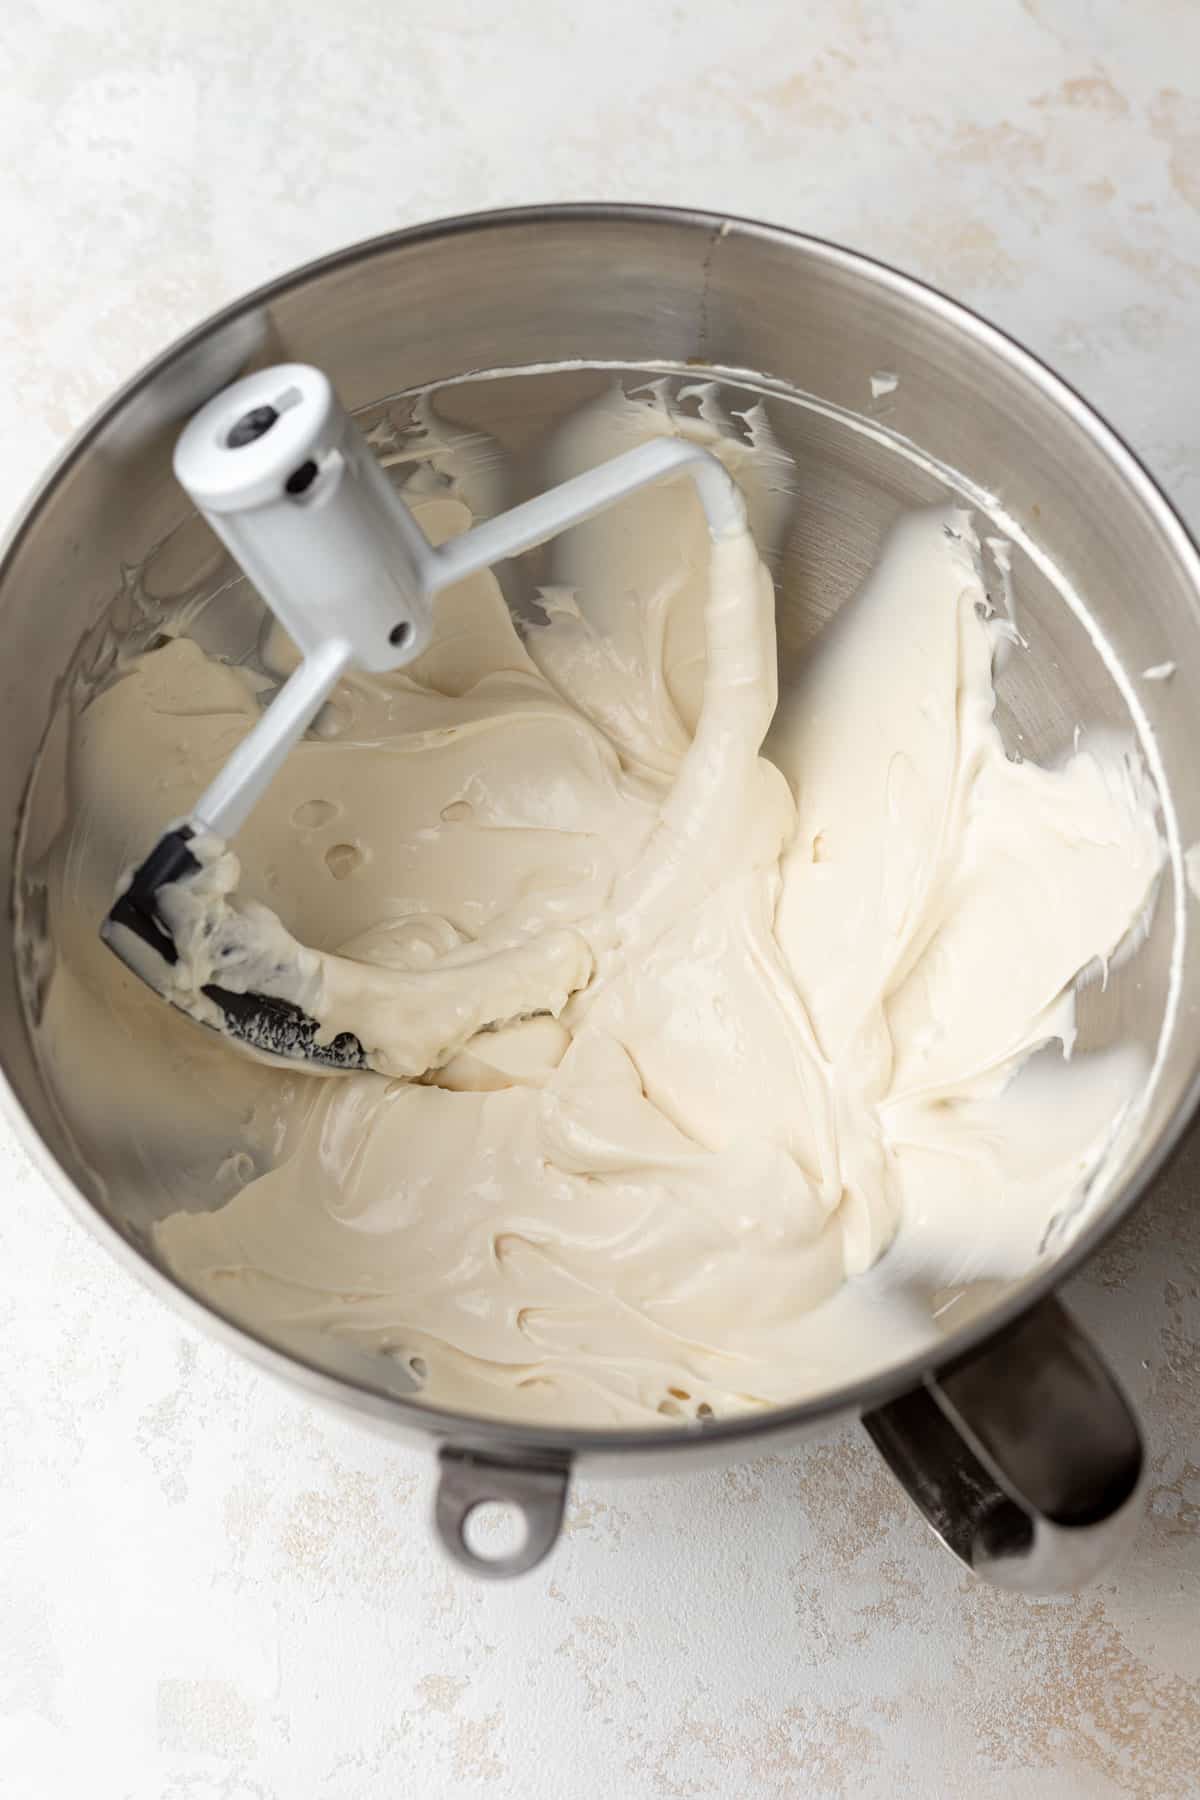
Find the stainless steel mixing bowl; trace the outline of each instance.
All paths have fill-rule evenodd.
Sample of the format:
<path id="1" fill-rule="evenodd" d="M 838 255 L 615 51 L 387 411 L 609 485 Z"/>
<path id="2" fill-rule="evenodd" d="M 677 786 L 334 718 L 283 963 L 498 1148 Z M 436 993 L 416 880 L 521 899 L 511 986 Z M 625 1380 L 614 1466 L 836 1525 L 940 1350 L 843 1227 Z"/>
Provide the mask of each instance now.
<path id="1" fill-rule="evenodd" d="M 1080 998 L 1083 1041 L 1136 1038 L 1158 1062 L 1148 1106 L 1087 1225 L 1058 1259 L 988 1305 L 932 1353 L 807 1403 L 748 1419 L 650 1431 L 551 1430 L 435 1412 L 371 1366 L 303 1356 L 237 1328 L 186 1295 L 154 1261 L 140 1225 L 155 1213 L 152 1185 L 83 1160 L 39 1070 L 19 998 L 13 917 L 4 920 L 0 1049 L 10 1114 L 54 1186 L 122 1261 L 205 1325 L 282 1376 L 395 1432 L 434 1440 L 442 1460 L 436 1525 L 451 1555 L 486 1574 L 528 1569 L 554 1543 L 573 1464 L 623 1473 L 747 1455 L 852 1409 L 942 1538 L 973 1567 L 1015 1587 L 1045 1588 L 1075 1584 L 1100 1565 L 1134 1509 L 1142 1459 L 1138 1426 L 1104 1365 L 1051 1294 L 1132 1206 L 1181 1134 L 1196 1095 L 1200 964 L 1188 925 L 1178 846 L 1200 839 L 1200 564 L 1193 544 L 1143 468 L 1077 396 L 1010 340 L 945 298 L 891 270 L 828 244 L 739 220 L 657 209 L 579 207 L 482 215 L 399 233 L 299 270 L 208 321 L 119 392 L 67 450 L 15 526 L 0 568 L 0 612 L 7 753 L 0 767 L 5 886 L 10 886 L 24 794 L 71 651 L 110 604 L 122 568 L 136 566 L 182 522 L 187 506 L 170 473 L 177 421 L 233 376 L 265 362 L 308 361 L 328 369 L 350 407 L 469 373 L 553 365 L 553 373 L 459 383 L 444 401 L 459 419 L 486 428 L 517 460 L 550 420 L 606 379 L 597 367 L 713 371 L 748 401 L 765 392 L 772 426 L 796 461 L 799 491 L 777 571 L 782 654 L 793 654 L 860 581 L 901 509 L 961 490 L 1013 545 L 1013 577 L 1029 653 L 1011 657 L 999 683 L 1001 725 L 1014 748 L 1051 755 L 1081 722 L 1129 726 L 1132 708 L 1159 781 L 1171 857 L 1149 939 L 1129 968 Z M 524 1512 L 526 1539 L 511 1555 L 486 1560 L 466 1544 L 464 1521 L 483 1500 L 510 1501 Z M 1175 678 L 1139 686 L 1120 677 L 1170 660 Z M 173 540 L 202 561 L 209 552 L 195 529 Z M 1072 607 L 1082 594 L 1103 643 Z"/>

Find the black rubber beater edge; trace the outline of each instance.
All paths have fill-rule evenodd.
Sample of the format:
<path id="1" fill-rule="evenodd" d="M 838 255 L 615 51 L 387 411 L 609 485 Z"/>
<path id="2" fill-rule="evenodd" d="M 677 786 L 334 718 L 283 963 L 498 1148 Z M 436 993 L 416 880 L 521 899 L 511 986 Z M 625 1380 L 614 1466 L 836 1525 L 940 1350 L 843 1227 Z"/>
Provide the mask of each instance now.
<path id="1" fill-rule="evenodd" d="M 343 1032 L 327 1042 L 319 1042 L 320 1023 L 291 1001 L 254 991 L 239 992 L 207 983 L 201 991 L 219 1007 L 225 1021 L 223 1030 L 259 1053 L 289 1061 L 304 1060 L 337 1070 L 365 1069 L 370 1066 L 363 1045 L 353 1033 Z M 120 956 L 120 949 L 108 927 L 113 924 L 124 927 L 173 967 L 178 961 L 178 951 L 156 908 L 160 888 L 198 872 L 200 864 L 188 846 L 195 833 L 185 824 L 165 834 L 135 872 L 126 890 L 113 904 L 100 931 L 105 942 Z"/>
<path id="2" fill-rule="evenodd" d="M 164 834 L 134 873 L 126 890 L 112 905 L 105 922 L 121 925 L 154 950 L 164 961 L 173 966 L 178 962 L 177 948 L 157 913 L 156 898 L 162 887 L 198 872 L 200 864 L 187 845 L 195 835 L 190 826 L 184 825 Z M 115 949 L 107 932 L 102 926 L 102 937 Z"/>

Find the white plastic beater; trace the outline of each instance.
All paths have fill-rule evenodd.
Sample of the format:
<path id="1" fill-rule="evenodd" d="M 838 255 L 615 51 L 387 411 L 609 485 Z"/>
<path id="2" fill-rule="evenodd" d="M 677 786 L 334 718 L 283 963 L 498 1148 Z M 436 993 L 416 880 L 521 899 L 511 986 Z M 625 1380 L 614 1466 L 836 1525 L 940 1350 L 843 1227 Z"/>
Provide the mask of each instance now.
<path id="1" fill-rule="evenodd" d="M 430 643 L 433 596 L 463 578 L 542 543 L 648 485 L 684 475 L 694 480 L 714 541 L 745 528 L 743 497 L 721 463 L 705 449 L 674 437 L 644 443 L 436 547 L 430 543 L 321 371 L 305 365 L 281 365 L 246 377 L 216 396 L 188 423 L 177 444 L 173 466 L 179 482 L 294 640 L 301 663 L 182 823 L 168 830 L 132 876 L 100 928 L 104 939 L 132 970 L 171 999 L 179 951 L 157 899 L 160 889 L 195 875 L 201 867 L 190 846 L 202 835 L 227 840 L 237 832 L 342 676 L 352 668 L 381 673 L 414 661 Z M 318 1022 L 290 999 L 205 984 L 206 1018 L 255 1052 L 333 1068 L 369 1067 L 369 1054 L 351 1033 L 323 1042 Z"/>
<path id="2" fill-rule="evenodd" d="M 416 659 L 430 642 L 433 596 L 463 578 L 542 543 L 645 486 L 685 473 L 694 480 L 714 539 L 745 525 L 742 496 L 721 463 L 706 450 L 677 438 L 656 438 L 585 472 L 437 547 L 432 546 L 320 370 L 302 365 L 283 365 L 247 377 L 216 397 L 194 417 L 179 439 L 174 460 L 176 477 L 294 640 L 304 660 L 198 802 L 193 817 L 194 827 L 228 839 L 241 827 L 284 759 L 348 668 L 387 672 Z"/>

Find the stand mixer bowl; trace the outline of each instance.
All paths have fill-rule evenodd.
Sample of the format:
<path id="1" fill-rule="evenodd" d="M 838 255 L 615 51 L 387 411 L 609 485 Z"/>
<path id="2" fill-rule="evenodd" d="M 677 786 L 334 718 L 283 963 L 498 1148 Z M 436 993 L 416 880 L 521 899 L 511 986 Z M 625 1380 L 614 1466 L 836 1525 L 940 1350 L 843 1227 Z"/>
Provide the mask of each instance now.
<path id="1" fill-rule="evenodd" d="M 3 878 L 8 887 L 58 828 L 65 799 L 41 751 L 65 676 L 110 615 L 123 573 L 170 549 L 174 590 L 212 579 L 212 541 L 186 526 L 188 504 L 171 477 L 171 450 L 181 420 L 233 378 L 276 361 L 326 368 L 352 410 L 434 387 L 444 412 L 502 445 L 515 472 L 551 422 L 622 375 L 719 381 L 728 404 L 765 402 L 772 429 L 796 464 L 798 490 L 776 574 L 781 655 L 795 654 L 863 581 L 891 524 L 907 509 L 956 495 L 1011 549 L 1013 585 L 1028 653 L 1010 658 L 998 683 L 998 721 L 1011 746 L 1044 760 L 1069 743 L 1077 724 L 1137 731 L 1158 789 L 1169 856 L 1147 940 L 1129 966 L 1080 996 L 1082 1042 L 1138 1042 L 1154 1068 L 1138 1127 L 1122 1141 L 1073 1241 L 1023 1281 L 988 1294 L 934 1350 L 807 1401 L 757 1416 L 648 1430 L 577 1430 L 461 1416 L 423 1405 L 404 1375 L 329 1342 L 328 1354 L 253 1333 L 186 1293 L 155 1257 L 146 1228 L 158 1215 L 153 1180 L 88 1131 L 39 1065 L 29 1027 L 44 974 L 10 911 L 0 952 L 0 1053 L 8 1114 L 53 1186 L 122 1261 L 201 1324 L 286 1379 L 401 1436 L 435 1443 L 442 1463 L 435 1524 L 451 1555 L 482 1575 L 511 1575 L 535 1565 L 556 1539 L 572 1466 L 623 1474 L 745 1456 L 854 1411 L 930 1523 L 971 1567 L 1006 1585 L 1038 1591 L 1077 1585 L 1103 1564 L 1134 1519 L 1143 1456 L 1137 1422 L 1102 1360 L 1052 1295 L 1135 1203 L 1182 1135 L 1196 1100 L 1200 1043 L 1190 1025 L 1200 986 L 1181 852 L 1200 832 L 1200 558 L 1170 506 L 1123 444 L 1070 389 L 1010 340 L 946 298 L 879 264 L 817 240 L 743 221 L 666 209 L 592 206 L 482 214 L 380 238 L 294 272 L 219 314 L 168 351 L 116 395 L 60 458 L 17 522 L 0 565 L 8 753 L 0 766 Z M 470 1512 L 497 1499 L 523 1512 L 525 1542 L 503 1556 L 485 1558 L 464 1534 Z M 19 884 L 15 912 L 36 923 L 38 892 Z M 1167 663 L 1173 678 L 1142 683 L 1139 672 Z"/>

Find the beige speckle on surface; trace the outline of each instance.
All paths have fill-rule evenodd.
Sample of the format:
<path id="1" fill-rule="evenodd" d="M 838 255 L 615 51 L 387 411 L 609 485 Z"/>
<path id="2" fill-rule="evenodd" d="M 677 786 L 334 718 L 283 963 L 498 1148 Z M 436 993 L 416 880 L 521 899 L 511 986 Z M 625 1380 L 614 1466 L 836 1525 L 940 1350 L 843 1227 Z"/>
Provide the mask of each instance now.
<path id="1" fill-rule="evenodd" d="M 431 1674 L 424 1677 L 417 1685 L 417 1693 L 423 1709 L 444 1713 L 451 1712 L 469 1689 L 469 1683 L 465 1678 L 443 1675 Z"/>
<path id="2" fill-rule="evenodd" d="M 1151 1453 L 1146 1520 L 1125 1561 L 1081 1597 L 1037 1603 L 977 1586 L 933 1542 L 852 1424 L 796 1450 L 678 1479 L 578 1483 L 554 1559 L 517 1585 L 476 1585 L 444 1563 L 430 1536 L 433 1459 L 319 1411 L 177 1321 L 71 1222 L 12 1141 L 0 1135 L 0 1793 L 18 1800 L 395 1800 L 513 1794 L 523 1800 L 1116 1800 L 1189 1800 L 1200 1787 L 1200 1146 L 1192 1149 L 1068 1294 L 1142 1409 Z M 672 201 L 804 228 L 876 253 L 962 296 L 1051 359 L 1109 415 L 1200 523 L 1200 364 L 1194 351 L 1200 292 L 1200 7 L 1192 0 L 810 0 L 510 4 L 208 0 L 149 7 L 132 0 L 37 0 L 7 16 L 0 48 L 0 205 L 9 253 L 0 260 L 0 514 L 9 515 L 60 444 L 122 379 L 207 311 L 301 260 L 401 224 L 480 207 L 580 197 Z M 337 830 L 315 800 L 297 830 Z M 1156 699 L 1180 705 L 1179 677 Z"/>
<path id="3" fill-rule="evenodd" d="M 254 1747 L 254 1716 L 251 1707 L 232 1683 L 218 1679 L 189 1680 L 175 1679 L 160 1681 L 157 1692 L 158 1743 L 161 1749 L 168 1752 L 194 1752 L 223 1758 L 252 1756 Z"/>

